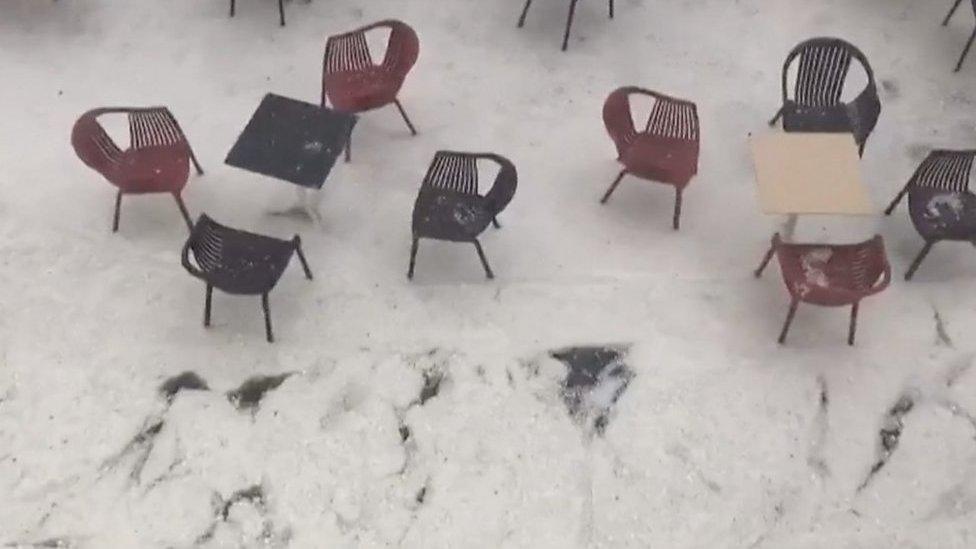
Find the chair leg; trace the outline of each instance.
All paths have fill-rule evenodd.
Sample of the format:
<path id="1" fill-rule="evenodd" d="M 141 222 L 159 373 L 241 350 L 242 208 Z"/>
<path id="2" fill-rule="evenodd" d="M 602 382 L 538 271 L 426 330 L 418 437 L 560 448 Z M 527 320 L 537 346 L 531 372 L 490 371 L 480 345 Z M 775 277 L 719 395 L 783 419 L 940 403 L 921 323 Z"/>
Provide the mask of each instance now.
<path id="1" fill-rule="evenodd" d="M 775 251 L 775 247 L 771 245 L 760 264 L 758 268 L 754 271 L 754 275 L 756 278 L 760 278 L 764 270 L 771 260 L 774 255 Z"/>
<path id="2" fill-rule="evenodd" d="M 353 135 L 354 126 L 350 126 L 347 139 L 345 150 L 345 162 L 347 163 L 351 162 L 352 157 L 351 156 L 352 135 Z"/>
<path id="3" fill-rule="evenodd" d="M 313 279 L 313 275 L 311 271 L 306 258 L 302 250 L 300 237 L 296 235 L 294 239 L 296 253 L 299 259 L 306 277 L 309 281 Z"/>
<path id="4" fill-rule="evenodd" d="M 788 332 L 796 313 L 800 301 L 794 298 L 791 302 L 788 314 L 781 331 L 778 341 L 779 345 L 785 342 Z"/>
<path id="5" fill-rule="evenodd" d="M 905 275 L 905 280 L 907 281 L 911 280 L 917 270 L 934 245 L 936 241 L 926 241 L 926 243 L 918 255 L 913 261 Z"/>
<path id="6" fill-rule="evenodd" d="M 849 327 L 848 344 L 852 346 L 854 345 L 855 339 L 859 302 L 856 302 L 852 305 L 851 310 L 850 323 Z"/>
<path id="7" fill-rule="evenodd" d="M 784 107 L 781 107 L 776 113 L 774 116 L 768 123 L 769 126 L 775 126 L 775 125 L 779 120 L 782 116 L 784 111 Z"/>
<path id="8" fill-rule="evenodd" d="M 204 319 L 203 323 L 204 327 L 209 327 L 211 324 L 211 310 L 213 287 L 211 284 L 207 284 L 206 287 L 205 302 Z"/>
<path id="9" fill-rule="evenodd" d="M 235 0 L 230 0 L 230 17 L 234 17 L 235 15 Z"/>
<path id="10" fill-rule="evenodd" d="M 414 237 L 412 242 L 408 273 L 408 280 L 412 280 L 414 273 L 415 262 L 419 244 L 419 237 Z"/>
<path id="11" fill-rule="evenodd" d="M 286 24 L 284 11 L 283 0 L 278 0 L 279 8 L 280 24 L 283 28 Z"/>
<path id="12" fill-rule="evenodd" d="M 609 15 L 610 19 L 614 19 L 614 0 L 609 0 Z"/>
<path id="13" fill-rule="evenodd" d="M 408 117 L 402 105 L 398 99 L 394 99 L 394 103 L 398 109 L 402 117 L 406 123 L 412 135 L 416 136 L 417 132 L 414 126 Z"/>
<path id="14" fill-rule="evenodd" d="M 273 344 L 274 339 L 270 314 L 269 302 L 267 292 L 262 295 L 262 306 L 265 320 L 266 336 L 268 342 Z"/>
<path id="15" fill-rule="evenodd" d="M 682 201 L 682 189 L 676 189 L 676 195 L 674 211 L 673 220 L 673 230 L 679 230 L 680 226 L 680 221 Z"/>
<path id="16" fill-rule="evenodd" d="M 900 202 L 908 191 L 911 184 L 911 182 L 907 183 L 900 192 L 897 194 L 893 200 L 884 211 L 884 215 L 890 215 Z"/>
<path id="17" fill-rule="evenodd" d="M 204 171 L 201 166 L 193 150 L 187 141 L 187 148 L 192 162 L 196 170 L 198 175 L 204 175 Z"/>
<path id="18" fill-rule="evenodd" d="M 173 194 L 174 197 L 180 211 L 187 225 L 191 233 L 193 229 L 193 222 L 186 206 L 184 202 L 179 194 Z"/>
<path id="19" fill-rule="evenodd" d="M 970 36 L 963 51 L 955 68 L 954 72 L 959 72 L 966 58 L 973 43 L 976 38 L 976 28 L 974 28 L 973 32 Z"/>
<path id="20" fill-rule="evenodd" d="M 618 175 L 606 192 L 600 201 L 601 204 L 605 204 L 609 199 L 613 192 L 614 192 L 624 176 L 627 174 L 626 170 L 622 170 Z"/>
<path id="21" fill-rule="evenodd" d="M 481 246 L 479 241 L 476 238 L 473 242 L 475 246 L 480 259 L 483 265 L 486 275 L 488 279 L 493 279 L 494 275 L 488 263 L 487 259 Z"/>
<path id="22" fill-rule="evenodd" d="M 562 46 L 562 51 L 566 51 L 568 47 L 568 43 L 570 35 L 576 7 L 578 0 L 570 0 L 570 8 L 565 31 L 564 38 Z"/>
<path id="23" fill-rule="evenodd" d="M 953 5 L 949 12 L 946 16 L 942 23 L 942 26 L 947 26 L 953 16 L 955 12 L 958 8 L 962 1 L 963 0 L 955 0 Z"/>
<path id="24" fill-rule="evenodd" d="M 493 225 L 496 229 L 500 229 L 501 227 L 500 223 L 498 222 L 497 217 L 493 217 L 492 219 L 492 223 Z"/>
<path id="25" fill-rule="evenodd" d="M 119 228 L 120 218 L 120 212 L 122 196 L 122 192 L 123 191 L 119 190 L 116 197 L 114 214 L 113 221 L 113 232 L 117 232 Z"/>
<path id="26" fill-rule="evenodd" d="M 532 3 L 532 0 L 527 0 L 524 7 L 518 22 L 518 27 L 521 28 L 523 27 L 526 19 L 527 14 Z"/>

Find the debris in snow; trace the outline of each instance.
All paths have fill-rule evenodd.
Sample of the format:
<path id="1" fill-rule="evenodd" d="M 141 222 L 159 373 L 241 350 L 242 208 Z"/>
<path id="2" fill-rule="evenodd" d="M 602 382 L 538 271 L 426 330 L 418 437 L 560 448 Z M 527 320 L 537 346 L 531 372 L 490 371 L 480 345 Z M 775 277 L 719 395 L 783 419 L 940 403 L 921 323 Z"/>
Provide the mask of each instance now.
<path id="1" fill-rule="evenodd" d="M 863 491 L 874 477 L 887 463 L 897 447 L 904 427 L 903 419 L 914 407 L 918 397 L 913 393 L 904 393 L 886 414 L 882 428 L 879 433 L 880 437 L 880 445 L 878 451 L 879 457 L 862 483 L 858 488 L 858 492 Z"/>
<path id="2" fill-rule="evenodd" d="M 160 386 L 159 391 L 168 402 L 172 402 L 180 391 L 189 390 L 195 390 L 208 391 L 209 388 L 206 382 L 194 372 L 190 371 L 186 371 L 176 376 L 169 378 Z"/>
<path id="3" fill-rule="evenodd" d="M 259 406 L 260 402 L 268 391 L 278 388 L 286 379 L 293 374 L 287 373 L 275 376 L 258 376 L 247 379 L 240 387 L 226 394 L 231 403 L 240 410 L 249 410 L 255 413 Z"/>
<path id="4" fill-rule="evenodd" d="M 563 384 L 563 398 L 571 416 L 588 430 L 600 435 L 604 433 L 614 406 L 635 375 L 622 361 L 627 348 L 605 346 L 603 347 L 575 347 L 552 351 L 550 356 L 566 364 L 570 370 Z"/>

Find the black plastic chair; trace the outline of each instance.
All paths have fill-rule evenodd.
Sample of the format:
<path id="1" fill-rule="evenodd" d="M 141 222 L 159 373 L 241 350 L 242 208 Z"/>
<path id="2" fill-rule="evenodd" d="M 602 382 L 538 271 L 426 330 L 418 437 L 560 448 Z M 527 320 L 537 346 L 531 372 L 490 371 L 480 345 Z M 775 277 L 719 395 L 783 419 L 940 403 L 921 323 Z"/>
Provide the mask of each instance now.
<path id="1" fill-rule="evenodd" d="M 190 274 L 206 283 L 204 326 L 209 328 L 210 322 L 212 292 L 215 287 L 229 294 L 238 295 L 261 295 L 268 343 L 274 341 L 269 308 L 268 295 L 280 278 L 294 253 L 298 255 L 307 279 L 311 280 L 313 277 L 301 248 L 301 240 L 297 234 L 289 241 L 233 229 L 218 223 L 205 214 L 201 214 L 182 252 L 182 264 Z M 196 266 L 190 259 L 191 250 Z"/>
<path id="2" fill-rule="evenodd" d="M 958 72 L 961 68 L 973 44 L 974 40 L 976 40 L 976 26 L 974 29 L 967 42 L 954 70 L 954 72 Z M 955 0 L 955 1 L 952 7 L 942 23 L 942 27 L 947 25 L 963 0 Z M 976 0 L 972 0 L 972 3 L 974 14 L 976 14 Z"/>
<path id="3" fill-rule="evenodd" d="M 566 51 L 568 47 L 568 43 L 575 14 L 576 6 L 579 0 L 570 0 L 570 8 L 565 30 L 564 38 L 562 46 L 562 51 Z M 530 7 L 532 3 L 532 0 L 527 0 L 524 7 L 518 23 L 519 28 L 523 27 Z M 609 0 L 609 15 L 610 19 L 614 19 L 614 0 Z"/>
<path id="4" fill-rule="evenodd" d="M 897 195 L 885 211 L 886 216 L 892 212 L 904 196 L 908 193 L 910 217 L 917 231 L 926 242 L 906 273 L 905 279 L 910 280 L 933 246 L 940 241 L 966 241 L 976 244 L 976 196 L 968 190 L 976 150 L 934 150 L 923 161 L 904 188 Z"/>
<path id="5" fill-rule="evenodd" d="M 408 279 L 412 279 L 420 238 L 473 243 L 489 280 L 495 278 L 477 237 L 491 224 L 500 229 L 496 216 L 504 210 L 513 197 L 517 186 L 517 172 L 510 160 L 495 154 L 484 154 L 438 151 L 435 156 L 424 180 L 414 206 L 412 223 L 413 233 Z M 495 161 L 500 167 L 492 188 L 484 195 L 479 194 L 478 168 L 477 161 L 481 159 Z"/>
<path id="6" fill-rule="evenodd" d="M 782 117 L 784 132 L 852 132 L 862 155 L 866 141 L 877 124 L 882 109 L 873 71 L 867 59 L 859 49 L 846 41 L 835 38 L 814 38 L 798 44 L 787 56 L 782 73 L 782 95 L 783 105 L 768 125 L 773 126 Z M 866 73 L 868 81 L 863 91 L 850 103 L 842 103 L 843 90 L 852 61 L 856 59 Z M 789 96 L 789 69 L 797 58 L 799 63 L 792 100 Z"/>

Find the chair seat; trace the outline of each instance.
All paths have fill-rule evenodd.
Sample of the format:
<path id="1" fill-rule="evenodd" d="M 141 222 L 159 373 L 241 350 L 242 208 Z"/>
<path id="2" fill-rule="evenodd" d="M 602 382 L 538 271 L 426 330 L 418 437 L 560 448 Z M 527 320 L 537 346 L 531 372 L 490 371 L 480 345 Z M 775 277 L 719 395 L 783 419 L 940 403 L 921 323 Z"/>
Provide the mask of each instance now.
<path id="1" fill-rule="evenodd" d="M 976 197 L 970 193 L 928 188 L 915 188 L 909 192 L 909 205 L 912 221 L 920 235 L 927 240 L 947 240 L 976 241 Z"/>
<path id="2" fill-rule="evenodd" d="M 698 142 L 650 135 L 640 135 L 632 145 L 625 151 L 620 160 L 629 173 L 644 178 L 681 187 L 686 186 L 697 172 L 699 149 Z"/>
<path id="3" fill-rule="evenodd" d="M 209 283 L 226 293 L 253 295 L 266 293 L 275 286 L 286 268 L 295 249 L 293 243 L 259 235 L 248 234 L 240 235 L 230 235 L 224 234 L 220 246 L 220 264 L 201 266 Z"/>
<path id="4" fill-rule="evenodd" d="M 124 193 L 129 194 L 160 193 L 160 192 L 177 193 L 184 188 L 189 178 L 190 160 L 186 147 L 182 145 L 169 145 L 137 149 L 128 149 L 120 155 L 118 164 L 108 171 L 106 177 Z"/>
<path id="5" fill-rule="evenodd" d="M 375 66 L 360 71 L 326 74 L 324 81 L 324 87 L 330 101 L 335 109 L 345 112 L 360 112 L 380 108 L 393 102 L 402 84 L 402 78 L 383 67 Z"/>
<path id="6" fill-rule="evenodd" d="M 468 242 L 474 240 L 492 222 L 493 214 L 487 200 L 481 196 L 443 190 L 424 190 L 418 195 L 413 214 L 413 232 L 415 236 L 459 242 Z"/>
<path id="7" fill-rule="evenodd" d="M 785 278 L 790 293 L 805 302 L 823 306 L 844 306 L 853 304 L 873 292 L 873 288 L 878 281 L 881 275 L 873 276 L 867 267 L 854 267 L 852 253 L 845 251 L 841 251 L 826 247 L 809 247 L 795 257 L 796 272 Z"/>
<path id="8" fill-rule="evenodd" d="M 821 107 L 807 106 L 798 104 L 789 100 L 784 107 L 783 116 L 783 127 L 786 132 L 835 133 L 853 132 L 853 126 L 851 117 L 848 107 L 843 104 Z"/>

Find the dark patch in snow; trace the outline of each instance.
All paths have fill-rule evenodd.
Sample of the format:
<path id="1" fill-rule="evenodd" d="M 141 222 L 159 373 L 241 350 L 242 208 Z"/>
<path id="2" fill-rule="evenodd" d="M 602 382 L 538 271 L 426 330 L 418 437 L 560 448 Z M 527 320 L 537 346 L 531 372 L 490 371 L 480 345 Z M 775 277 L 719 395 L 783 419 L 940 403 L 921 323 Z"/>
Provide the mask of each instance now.
<path id="1" fill-rule="evenodd" d="M 603 434 L 609 422 L 614 406 L 624 392 L 635 375 L 622 361 L 628 349 L 614 346 L 590 346 L 586 347 L 573 347 L 551 351 L 550 356 L 564 363 L 569 371 L 563 383 L 562 392 L 563 399 L 571 416 L 579 423 L 599 435 Z"/>
<path id="2" fill-rule="evenodd" d="M 435 397 L 439 394 L 441 384 L 444 379 L 444 373 L 437 369 L 423 371 L 424 384 L 418 398 L 418 404 L 422 406 L 426 404 L 426 402 Z"/>
<path id="3" fill-rule="evenodd" d="M 114 469 L 125 458 L 130 455 L 136 455 L 129 477 L 138 484 L 143 469 L 153 449 L 156 438 L 161 431 L 165 422 L 159 418 L 147 418 L 144 422 L 144 426 L 120 452 L 104 461 L 99 470 L 103 472 Z"/>
<path id="4" fill-rule="evenodd" d="M 948 334 L 946 325 L 938 309 L 933 304 L 933 314 L 934 318 L 937 343 L 950 348 L 954 346 L 952 340 Z"/>
<path id="5" fill-rule="evenodd" d="M 422 505 L 425 501 L 428 489 L 425 484 L 418 492 L 415 497 L 415 500 L 418 505 Z"/>
<path id="6" fill-rule="evenodd" d="M 399 432 L 401 443 L 405 442 L 409 439 L 411 435 L 411 431 L 407 425 L 401 423 L 399 427 Z"/>
<path id="7" fill-rule="evenodd" d="M 899 98 L 901 94 L 900 85 L 896 80 L 890 79 L 882 79 L 881 81 L 882 89 L 887 93 L 888 99 L 893 100 Z"/>
<path id="8" fill-rule="evenodd" d="M 168 402 L 172 402 L 180 391 L 191 390 L 208 391 L 209 388 L 206 382 L 194 372 L 187 371 L 168 379 L 159 387 L 159 392 Z"/>
<path id="9" fill-rule="evenodd" d="M 830 476 L 830 470 L 823 455 L 823 448 L 825 444 L 829 427 L 828 419 L 830 399 L 826 378 L 821 375 L 817 379 L 819 387 L 819 404 L 817 414 L 814 420 L 814 433 L 813 438 L 807 458 L 807 463 L 821 479 Z"/>
<path id="10" fill-rule="evenodd" d="M 248 379 L 238 388 L 226 394 L 231 403 L 239 410 L 250 410 L 255 413 L 266 393 L 279 387 L 286 379 L 293 374 L 287 373 L 275 376 L 256 376 Z"/>
<path id="11" fill-rule="evenodd" d="M 878 452 L 879 456 L 865 479 L 858 488 L 858 492 L 863 491 L 874 477 L 887 463 L 898 446 L 904 426 L 903 418 L 914 408 L 916 397 L 907 393 L 902 395 L 894 405 L 888 411 L 885 416 L 883 426 L 879 433 L 880 441 Z"/>

